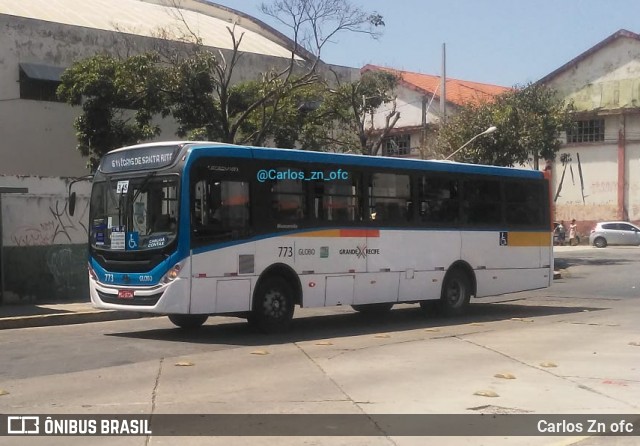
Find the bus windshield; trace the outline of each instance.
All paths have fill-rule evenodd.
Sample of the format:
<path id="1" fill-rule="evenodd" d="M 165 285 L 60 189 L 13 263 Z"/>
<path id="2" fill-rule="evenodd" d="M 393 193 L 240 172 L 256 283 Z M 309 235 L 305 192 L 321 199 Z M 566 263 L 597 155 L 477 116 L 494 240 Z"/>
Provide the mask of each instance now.
<path id="1" fill-rule="evenodd" d="M 178 175 L 166 176 L 156 176 L 155 171 L 143 176 L 116 180 L 108 177 L 103 181 L 94 182 L 91 196 L 90 241 L 92 247 L 105 250 L 125 250 L 129 251 L 140 250 L 160 249 L 168 245 L 177 237 L 178 217 L 178 201 L 179 179 Z"/>

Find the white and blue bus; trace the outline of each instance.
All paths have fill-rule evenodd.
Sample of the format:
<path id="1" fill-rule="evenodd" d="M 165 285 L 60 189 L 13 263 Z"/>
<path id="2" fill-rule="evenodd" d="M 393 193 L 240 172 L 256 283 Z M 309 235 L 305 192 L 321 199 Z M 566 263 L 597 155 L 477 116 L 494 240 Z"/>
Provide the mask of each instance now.
<path id="1" fill-rule="evenodd" d="M 395 303 L 420 303 L 423 308 L 432 308 L 435 301 L 445 313 L 459 314 L 473 298 L 549 287 L 553 276 L 549 183 L 541 171 L 455 163 L 241 146 L 204 142 L 164 142 L 126 147 L 105 154 L 94 177 L 90 203 L 89 242 L 89 269 L 91 301 L 99 308 L 166 314 L 175 325 L 185 328 L 199 328 L 211 314 L 242 316 L 265 333 L 289 327 L 296 306 L 309 307 L 349 305 L 359 312 L 388 311 Z"/>

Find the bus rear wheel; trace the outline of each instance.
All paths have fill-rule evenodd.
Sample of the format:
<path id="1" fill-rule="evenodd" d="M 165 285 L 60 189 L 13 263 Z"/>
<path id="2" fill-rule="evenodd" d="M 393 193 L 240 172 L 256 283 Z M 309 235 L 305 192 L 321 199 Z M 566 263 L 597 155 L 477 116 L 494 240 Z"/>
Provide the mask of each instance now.
<path id="1" fill-rule="evenodd" d="M 264 280 L 259 286 L 255 293 L 253 303 L 252 310 L 247 319 L 251 326 L 264 333 L 275 333 L 287 331 L 290 327 L 294 312 L 295 303 L 294 298 L 294 294 L 290 285 L 282 277 L 271 277 Z"/>
<path id="2" fill-rule="evenodd" d="M 446 275 L 442 288 L 440 302 L 439 300 L 440 311 L 444 314 L 448 316 L 458 315 L 464 312 L 469 303 L 471 295 L 471 282 L 468 275 L 463 271 L 459 269 L 454 269 Z"/>
<path id="3" fill-rule="evenodd" d="M 208 315 L 200 315 L 178 314 L 171 314 L 167 316 L 171 322 L 175 325 L 183 329 L 188 330 L 194 330 L 199 328 L 205 323 L 208 318 Z"/>
<path id="4" fill-rule="evenodd" d="M 373 304 L 368 304 L 352 305 L 352 309 L 360 313 L 367 314 L 378 314 L 385 313 L 391 310 L 393 306 L 393 303 L 377 303 Z"/>

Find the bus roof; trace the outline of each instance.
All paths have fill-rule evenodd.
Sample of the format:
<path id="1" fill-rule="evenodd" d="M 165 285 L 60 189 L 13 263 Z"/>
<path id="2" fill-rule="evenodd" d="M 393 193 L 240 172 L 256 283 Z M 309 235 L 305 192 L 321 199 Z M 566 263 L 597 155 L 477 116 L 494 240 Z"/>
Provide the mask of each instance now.
<path id="1" fill-rule="evenodd" d="M 109 152 L 109 154 L 144 148 L 151 149 L 155 147 L 186 146 L 191 153 L 201 156 L 206 152 L 215 151 L 221 156 L 229 157 L 250 158 L 258 160 L 285 161 L 295 161 L 307 163 L 327 163 L 347 167 L 351 166 L 368 167 L 393 168 L 488 175 L 539 179 L 543 178 L 543 172 L 529 169 L 471 164 L 440 160 L 424 160 L 337 153 L 322 152 L 293 149 L 272 148 L 236 145 L 227 143 L 195 141 L 167 141 L 141 144 L 125 147 Z"/>

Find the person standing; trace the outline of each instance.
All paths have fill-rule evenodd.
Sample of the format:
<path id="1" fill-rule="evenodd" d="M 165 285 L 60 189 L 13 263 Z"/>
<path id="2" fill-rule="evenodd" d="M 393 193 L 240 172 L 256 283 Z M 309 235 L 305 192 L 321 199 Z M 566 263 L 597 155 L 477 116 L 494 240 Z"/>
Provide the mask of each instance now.
<path id="1" fill-rule="evenodd" d="M 558 244 L 563 247 L 566 239 L 566 230 L 563 219 L 558 225 L 555 230 L 558 237 L 557 236 Z"/>
<path id="2" fill-rule="evenodd" d="M 576 220 L 574 219 L 573 218 L 569 227 L 569 242 L 570 246 L 574 246 L 574 241 L 576 242 L 575 245 L 579 244 L 579 239 L 577 239 L 577 229 Z"/>

